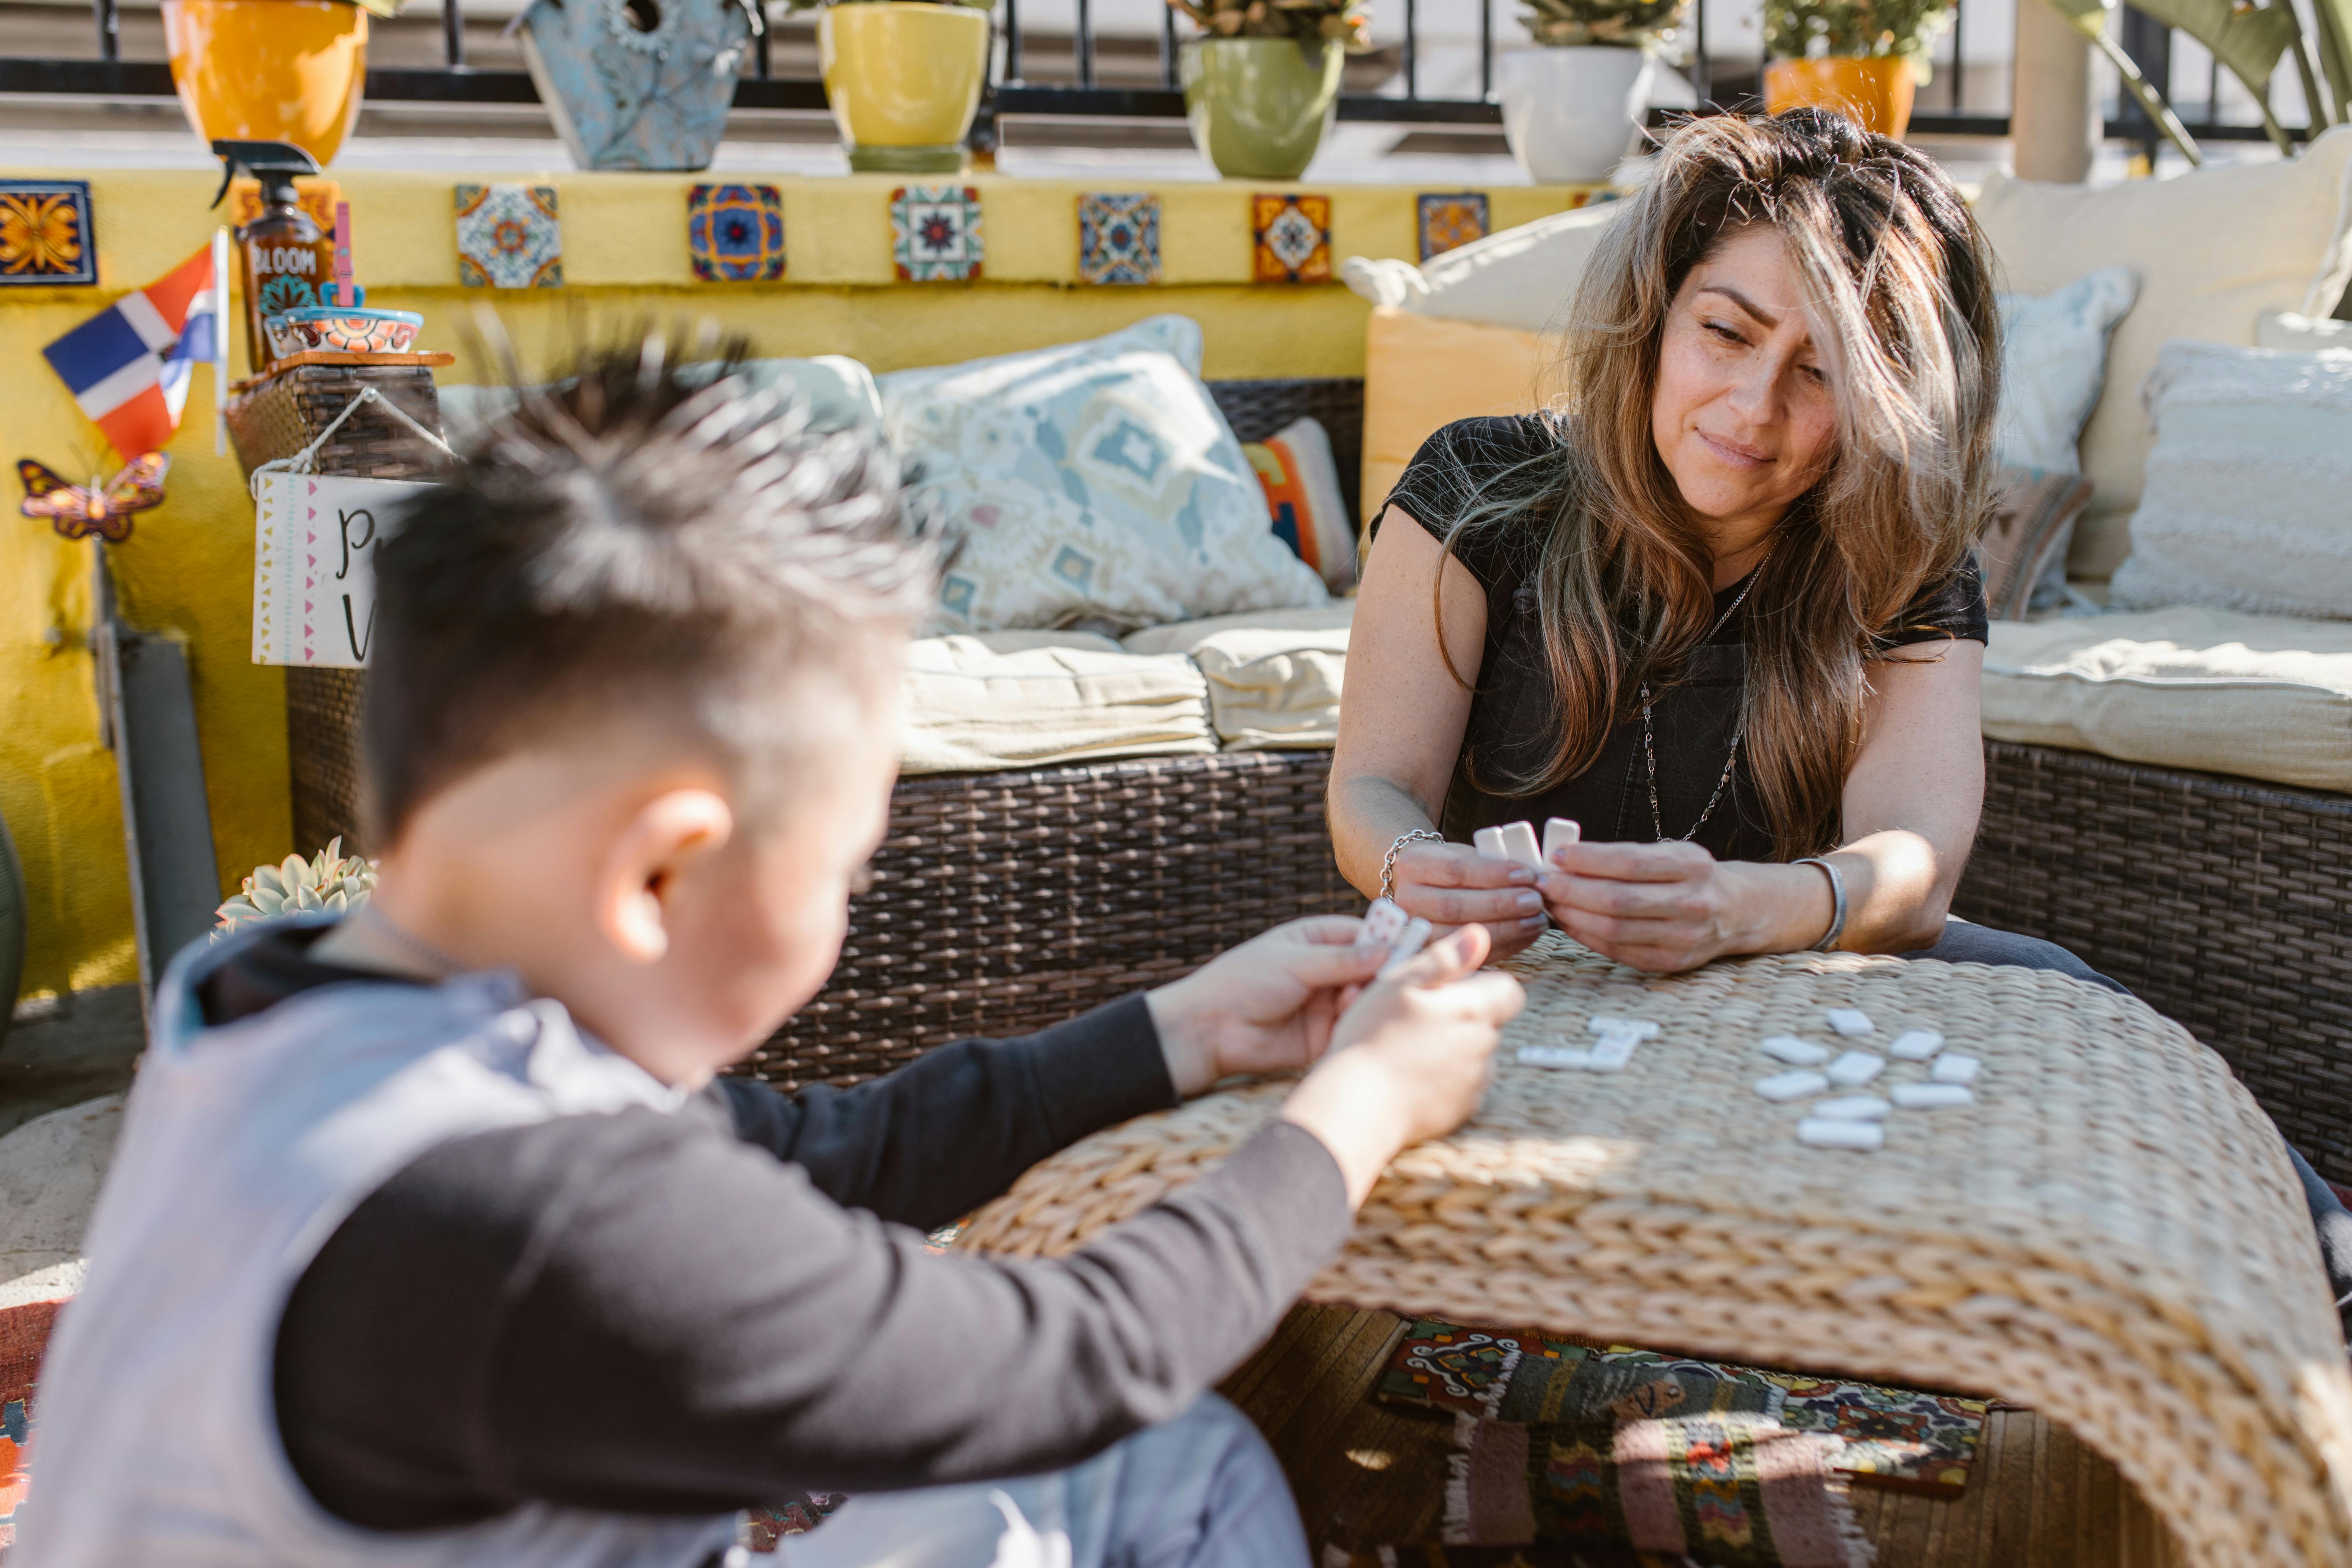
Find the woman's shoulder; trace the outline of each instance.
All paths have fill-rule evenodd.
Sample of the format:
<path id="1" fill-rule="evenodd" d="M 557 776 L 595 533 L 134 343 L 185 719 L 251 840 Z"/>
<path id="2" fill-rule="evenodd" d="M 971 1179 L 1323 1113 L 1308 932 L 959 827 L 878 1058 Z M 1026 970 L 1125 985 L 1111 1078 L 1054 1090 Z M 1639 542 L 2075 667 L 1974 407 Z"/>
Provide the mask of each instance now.
<path id="1" fill-rule="evenodd" d="M 1495 499 L 1523 486 L 1531 493 L 1548 487 L 1570 450 L 1565 430 L 1552 415 L 1539 414 L 1465 418 L 1443 426 L 1425 440 L 1397 481 L 1389 499 L 1434 531 L 1447 531 L 1472 501 Z"/>

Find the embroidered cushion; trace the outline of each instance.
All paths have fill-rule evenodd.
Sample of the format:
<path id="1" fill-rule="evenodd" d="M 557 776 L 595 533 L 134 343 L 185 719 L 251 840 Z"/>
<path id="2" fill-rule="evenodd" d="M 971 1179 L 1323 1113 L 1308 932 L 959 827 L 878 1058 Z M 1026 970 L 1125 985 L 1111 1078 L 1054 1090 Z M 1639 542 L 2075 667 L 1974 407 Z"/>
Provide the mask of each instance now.
<path id="1" fill-rule="evenodd" d="M 2108 577 L 2130 551 L 2128 517 L 2138 501 L 2150 440 L 2138 391 L 2164 343 L 2177 338 L 2252 346 L 2262 312 L 2284 310 L 2324 318 L 2335 309 L 2352 273 L 2352 129 L 2338 127 L 2317 138 L 2295 160 L 2212 167 L 2162 180 L 2136 180 L 2101 188 L 2021 181 L 2000 172 L 1989 178 L 1973 209 L 2013 289 L 2034 294 L 2062 288 L 2097 268 L 2129 267 L 2140 281 L 2138 300 L 2114 330 L 2104 392 L 2080 439 L 2081 460 L 2096 491 L 2073 547 L 2070 569 L 2075 576 Z"/>
<path id="2" fill-rule="evenodd" d="M 1198 378 L 1203 340 L 1197 322 L 1164 314 L 1099 339 L 879 377 L 885 432 L 912 478 L 909 504 L 934 506 L 961 541 L 961 553 L 947 570 L 930 629 L 940 634 L 1045 626 L 1095 619 L 1132 628 L 1244 610 L 1318 605 L 1328 597 L 1320 579 L 1272 532 L 1264 492 L 1223 417 Z"/>
<path id="3" fill-rule="evenodd" d="M 2179 342 L 2165 345 L 2144 394 L 2158 433 L 2147 464 L 2146 489 L 2132 522 L 2133 552 L 2113 579 L 2116 602 L 2136 607 L 2199 603 L 2263 614 L 2352 618 L 2352 352 L 2297 353 Z"/>
<path id="4" fill-rule="evenodd" d="M 1996 510 L 1979 546 L 1990 615 L 1994 618 L 2021 619 L 2033 607 L 2048 607 L 2063 599 L 2063 564 L 2074 529 L 2093 491 L 2090 484 L 2074 472 L 2045 472 L 2026 468 L 2003 468 L 1998 480 L 2000 490 Z"/>
<path id="5" fill-rule="evenodd" d="M 1265 491 L 1275 533 L 1336 593 L 1345 592 L 1356 580 L 1357 563 L 1353 521 L 1348 516 L 1328 433 L 1318 420 L 1302 416 L 1263 442 L 1244 444 L 1243 448 Z"/>

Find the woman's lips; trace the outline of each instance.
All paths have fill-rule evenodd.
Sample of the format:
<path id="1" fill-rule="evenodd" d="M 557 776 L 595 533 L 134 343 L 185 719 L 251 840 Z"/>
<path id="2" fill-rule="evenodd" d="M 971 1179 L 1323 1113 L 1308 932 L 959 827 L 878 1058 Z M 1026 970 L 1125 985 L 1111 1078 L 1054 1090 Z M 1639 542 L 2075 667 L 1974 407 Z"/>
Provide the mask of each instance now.
<path id="1" fill-rule="evenodd" d="M 1772 461 L 1769 455 L 1759 450 L 1709 435 L 1702 430 L 1695 432 L 1721 460 L 1731 466 L 1744 468 L 1761 468 Z"/>

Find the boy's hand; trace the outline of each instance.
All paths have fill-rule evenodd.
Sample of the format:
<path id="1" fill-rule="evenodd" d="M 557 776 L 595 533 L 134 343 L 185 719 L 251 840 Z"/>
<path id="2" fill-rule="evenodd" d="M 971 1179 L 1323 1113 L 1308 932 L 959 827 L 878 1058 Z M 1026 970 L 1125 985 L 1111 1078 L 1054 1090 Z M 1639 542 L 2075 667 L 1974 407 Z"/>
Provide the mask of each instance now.
<path id="1" fill-rule="evenodd" d="M 1238 1074 L 1282 1071 L 1307 1066 L 1319 1058 L 1330 1043 L 1335 1024 L 1355 990 L 1371 980 L 1386 953 L 1356 954 L 1352 946 L 1362 923 L 1352 917 L 1331 916 L 1300 920 L 1278 926 L 1224 952 L 1188 976 L 1147 994 L 1146 1000 L 1160 1037 L 1172 1083 L 1181 1098 L 1200 1094 L 1220 1079 Z"/>
<path id="2" fill-rule="evenodd" d="M 1490 950 L 1486 929 L 1472 924 L 1431 947 L 1401 974 L 1372 985 L 1345 1014 L 1334 1033 L 1333 1048 L 1286 1102 L 1281 1116 L 1310 1131 L 1331 1151 L 1346 1178 L 1350 1204 L 1360 1205 L 1388 1163 L 1401 1149 L 1452 1131 L 1475 1111 L 1482 1097 L 1500 1028 L 1520 1011 L 1526 998 L 1517 980 L 1499 973 L 1475 973 Z"/>

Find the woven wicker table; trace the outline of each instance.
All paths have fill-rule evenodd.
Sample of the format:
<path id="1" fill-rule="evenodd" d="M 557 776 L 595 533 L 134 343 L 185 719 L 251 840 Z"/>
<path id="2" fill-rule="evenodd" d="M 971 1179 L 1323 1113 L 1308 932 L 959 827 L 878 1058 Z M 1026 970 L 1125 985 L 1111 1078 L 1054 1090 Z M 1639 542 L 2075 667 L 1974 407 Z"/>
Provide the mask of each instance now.
<path id="1" fill-rule="evenodd" d="M 1307 1291 L 1310 1300 L 1480 1322 L 1521 1323 L 1755 1363 L 1834 1371 L 1998 1396 L 2038 1408 L 2115 1462 L 2200 1565 L 2352 1564 L 2352 1380 L 2300 1192 L 2273 1127 L 2217 1056 L 2137 1001 L 2043 972 L 1829 954 L 1754 959 L 1662 981 L 1610 963 L 1555 935 L 1508 965 L 1529 988 L 1479 1115 L 1454 1135 L 1402 1154 L 1367 1203 L 1348 1247 Z M 1221 1093 L 1098 1133 L 1035 1168 L 967 1227 L 959 1244 L 1031 1256 L 1064 1253 L 1213 1164 L 1272 1116 L 1287 1086 L 1263 1084 Z M 1751 1084 L 1781 1068 L 1757 1044 L 1783 1032 L 1833 1045 L 1823 1011 L 1858 1006 L 1878 1026 L 1866 1047 L 1922 1026 L 1983 1061 L 1973 1107 L 1893 1112 L 1880 1152 L 1808 1149 L 1794 1135 L 1802 1107 L 1764 1102 Z M 1510 1059 L 1520 1044 L 1591 1041 L 1585 1019 L 1597 1013 L 1655 1019 L 1664 1028 L 1614 1077 L 1520 1066 Z M 1919 1065 L 1892 1061 L 1878 1089 L 1926 1076 Z"/>

